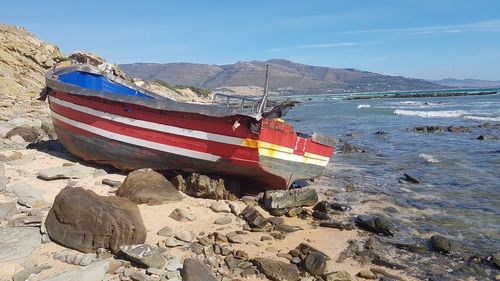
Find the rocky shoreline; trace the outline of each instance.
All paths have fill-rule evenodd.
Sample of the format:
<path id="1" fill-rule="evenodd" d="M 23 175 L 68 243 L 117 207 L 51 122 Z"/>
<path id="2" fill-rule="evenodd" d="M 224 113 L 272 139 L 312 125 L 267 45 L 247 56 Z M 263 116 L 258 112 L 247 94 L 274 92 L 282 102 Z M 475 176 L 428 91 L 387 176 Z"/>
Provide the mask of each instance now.
<path id="1" fill-rule="evenodd" d="M 368 96 L 358 96 L 346 98 L 346 100 L 364 100 L 369 99 L 390 98 L 418 98 L 441 97 L 448 97 L 471 96 L 475 96 L 494 95 L 500 93 L 497 91 L 484 91 L 475 93 L 467 92 L 446 92 L 442 91 L 440 92 L 423 93 L 403 94 L 386 94 L 388 93 L 378 95 Z"/>
<path id="2" fill-rule="evenodd" d="M 334 166 L 318 181 L 305 188 L 254 194 L 247 194 L 223 179 L 196 174 L 165 177 L 151 170 L 140 170 L 127 174 L 109 168 L 80 161 L 64 150 L 54 138 L 53 129 L 43 116 L 49 118 L 45 104 L 33 103 L 29 112 L 14 110 L 8 121 L 2 121 L 1 126 L 6 131 L 0 144 L 0 191 L 0 245 L 1 280 L 45 280 L 267 280 L 465 280 L 484 280 L 498 275 L 498 255 L 477 255 L 458 241 L 434 234 L 418 234 L 393 213 L 405 213 L 405 206 L 391 196 L 376 193 L 358 183 L 359 179 L 341 177 L 343 167 Z M 351 145 L 340 149 L 341 156 L 364 153 L 362 149 Z M 401 176 L 406 184 L 418 184 L 419 179 L 409 174 Z"/>

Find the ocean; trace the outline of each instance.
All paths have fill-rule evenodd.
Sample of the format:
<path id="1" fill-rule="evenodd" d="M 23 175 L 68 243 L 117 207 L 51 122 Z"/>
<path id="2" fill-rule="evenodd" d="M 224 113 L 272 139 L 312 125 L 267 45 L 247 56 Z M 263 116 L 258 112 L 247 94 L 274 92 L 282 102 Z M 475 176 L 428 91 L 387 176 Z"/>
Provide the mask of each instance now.
<path id="1" fill-rule="evenodd" d="M 346 179 L 355 183 L 370 194 L 381 194 L 380 203 L 390 207 L 392 203 L 407 210 L 397 214 L 403 227 L 412 228 L 421 236 L 437 233 L 455 238 L 476 251 L 487 254 L 500 252 L 500 140 L 477 140 L 480 135 L 500 136 L 500 94 L 477 96 L 383 98 L 350 100 L 354 96 L 379 96 L 379 93 L 367 94 L 356 94 L 301 96 L 292 97 L 304 102 L 289 112 L 285 119 L 299 131 L 305 133 L 318 132 L 335 137 L 343 142 L 347 142 L 366 149 L 365 153 L 349 154 L 335 153 L 324 176 L 332 186 L 346 184 Z M 424 125 L 463 126 L 468 128 L 469 132 L 437 132 L 433 133 L 415 132 L 412 128 Z M 421 184 L 400 183 L 404 171 L 422 180 Z"/>

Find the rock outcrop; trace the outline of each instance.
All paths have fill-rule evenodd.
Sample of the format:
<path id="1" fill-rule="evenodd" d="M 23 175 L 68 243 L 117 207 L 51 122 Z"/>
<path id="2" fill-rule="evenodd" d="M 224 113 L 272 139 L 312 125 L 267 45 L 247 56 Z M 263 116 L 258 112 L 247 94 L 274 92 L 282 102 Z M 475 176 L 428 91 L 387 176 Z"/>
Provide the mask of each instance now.
<path id="1" fill-rule="evenodd" d="M 99 196 L 90 190 L 86 190 L 80 187 L 65 187 L 56 197 L 54 203 L 48 214 L 45 224 L 48 234 L 52 240 L 69 248 L 75 249 L 86 253 L 95 252 L 97 248 L 105 248 L 114 252 L 118 251 L 120 246 L 130 244 L 139 244 L 144 243 L 146 236 L 146 231 L 138 207 L 127 198 Z"/>
<path id="2" fill-rule="evenodd" d="M 22 101 L 30 99 L 38 95 L 44 86 L 44 74 L 46 70 L 53 66 L 57 60 L 64 58 L 65 56 L 57 46 L 43 41 L 26 30 L 22 28 L 4 24 L 0 24 L 0 96 L 14 100 Z"/>
<path id="3" fill-rule="evenodd" d="M 181 200 L 182 196 L 178 190 L 161 174 L 151 169 L 147 168 L 145 169 L 141 169 L 131 172 L 117 190 L 116 195 L 118 196 L 127 198 L 137 204 L 143 204 L 156 205 L 168 202 L 172 202 Z"/>

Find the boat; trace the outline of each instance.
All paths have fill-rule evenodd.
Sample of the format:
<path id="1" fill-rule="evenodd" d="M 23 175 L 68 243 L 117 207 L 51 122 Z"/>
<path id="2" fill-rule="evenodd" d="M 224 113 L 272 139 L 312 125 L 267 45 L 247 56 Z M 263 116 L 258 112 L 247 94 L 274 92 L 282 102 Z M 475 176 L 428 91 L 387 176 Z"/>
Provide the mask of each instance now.
<path id="1" fill-rule="evenodd" d="M 268 71 L 264 96 L 258 103 L 248 107 L 245 99 L 241 97 L 241 104 L 234 106 L 233 97 L 222 95 L 226 103 L 214 102 L 210 104 L 198 104 L 177 102 L 144 89 L 126 80 L 113 75 L 89 64 L 78 64 L 63 67 L 53 68 L 46 73 L 46 85 L 40 99 L 48 99 L 53 123 L 59 141 L 68 152 L 84 160 L 113 166 L 121 170 L 128 171 L 147 167 L 155 170 L 188 173 L 195 172 L 209 175 L 213 174 L 238 180 L 245 186 L 259 190 L 288 188 L 292 182 L 301 179 L 312 179 L 320 176 L 334 152 L 335 139 L 318 134 L 306 135 L 295 132 L 294 128 L 281 118 L 297 102 L 289 101 L 274 103 L 267 100 Z M 220 99 L 220 94 L 215 96 Z"/>

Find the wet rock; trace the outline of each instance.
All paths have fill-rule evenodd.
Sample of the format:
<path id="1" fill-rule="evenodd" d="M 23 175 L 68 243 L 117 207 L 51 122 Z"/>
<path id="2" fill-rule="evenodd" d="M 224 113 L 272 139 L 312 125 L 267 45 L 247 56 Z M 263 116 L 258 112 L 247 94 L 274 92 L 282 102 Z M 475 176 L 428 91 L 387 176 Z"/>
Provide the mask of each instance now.
<path id="1" fill-rule="evenodd" d="M 214 222 L 214 224 L 220 225 L 224 225 L 228 224 L 232 222 L 232 218 L 230 217 L 220 217 L 222 218 L 217 218 Z"/>
<path id="2" fill-rule="evenodd" d="M 39 273 L 44 270 L 51 268 L 51 266 L 34 266 L 32 267 L 26 268 L 20 271 L 15 273 L 12 277 L 12 281 L 23 281 L 30 280 L 31 277 Z"/>
<path id="3" fill-rule="evenodd" d="M 45 225 L 51 240 L 56 242 L 69 248 L 75 249 L 85 253 L 95 252 L 97 248 L 106 248 L 114 252 L 118 251 L 121 245 L 144 243 L 146 236 L 146 231 L 138 207 L 127 198 L 99 196 L 90 190 L 86 190 L 80 187 L 66 187 L 57 195 L 45 221 Z"/>
<path id="4" fill-rule="evenodd" d="M 434 251 L 440 252 L 446 254 L 453 254 L 458 252 L 460 248 L 458 244 L 454 241 L 452 240 L 439 235 L 433 235 L 430 240 L 431 246 Z"/>
<path id="5" fill-rule="evenodd" d="M 161 236 L 170 237 L 174 235 L 174 231 L 168 226 L 163 227 L 161 230 L 160 229 L 157 233 L 157 235 Z"/>
<path id="6" fill-rule="evenodd" d="M 411 129 L 415 132 L 424 133 L 428 133 L 449 132 L 455 132 L 453 133 L 460 132 L 468 132 L 471 130 L 467 127 L 459 126 L 432 126 L 426 125 L 428 126 L 423 125 L 425 126 L 418 126 Z"/>
<path id="7" fill-rule="evenodd" d="M 137 204 L 158 205 L 164 203 L 180 201 L 182 199 L 182 195 L 177 190 L 163 175 L 148 168 L 144 169 L 139 169 L 128 174 L 124 181 L 117 190 L 116 195 L 118 196 L 127 198 Z"/>
<path id="8" fill-rule="evenodd" d="M 188 212 L 187 210 L 177 208 L 173 210 L 169 216 L 170 217 L 178 221 L 194 221 L 196 218 L 196 216 Z"/>
<path id="9" fill-rule="evenodd" d="M 351 281 L 353 280 L 351 276 L 348 272 L 344 271 L 334 271 L 336 272 L 332 272 L 324 274 L 323 279 L 326 281 Z"/>
<path id="10" fill-rule="evenodd" d="M 492 140 L 499 140 L 499 137 L 495 135 L 480 135 L 480 136 L 476 138 L 479 140 L 487 140 L 485 141 Z"/>
<path id="11" fill-rule="evenodd" d="M 108 179 L 103 179 L 102 182 L 102 184 L 107 185 L 111 187 L 116 187 L 120 186 L 122 182 L 120 181 Z"/>
<path id="12" fill-rule="evenodd" d="M 300 279 L 300 272 L 296 265 L 270 259 L 264 258 L 256 258 L 254 260 L 258 268 L 265 276 L 271 280 L 276 281 L 294 281 Z"/>
<path id="13" fill-rule="evenodd" d="M 350 206 L 344 204 L 333 202 L 335 203 L 330 203 L 332 209 L 338 211 L 344 212 L 348 211 L 352 209 Z"/>
<path id="14" fill-rule="evenodd" d="M 349 143 L 345 143 L 340 147 L 339 151 L 344 154 L 365 153 L 367 151 L 363 148 Z"/>
<path id="15" fill-rule="evenodd" d="M 119 255 L 123 256 L 124 258 L 141 267 L 146 268 L 157 268 L 161 269 L 165 265 L 165 261 L 162 254 L 158 248 L 147 244 L 139 244 L 135 245 L 129 245 L 121 246 L 120 249 Z"/>
<path id="16" fill-rule="evenodd" d="M 320 223 L 320 226 L 323 227 L 336 228 L 342 230 L 350 230 L 354 229 L 354 226 L 352 222 L 346 222 L 331 220 L 327 221 L 325 221 Z"/>
<path id="17" fill-rule="evenodd" d="M 181 241 L 186 242 L 191 242 L 194 238 L 194 233 L 190 231 L 180 231 L 175 234 L 175 238 Z"/>
<path id="18" fill-rule="evenodd" d="M 247 222 L 250 227 L 255 228 L 268 229 L 272 228 L 272 226 L 268 220 L 258 211 L 254 208 L 250 206 L 248 206 L 242 211 L 241 215 L 243 219 Z"/>
<path id="19" fill-rule="evenodd" d="M 19 259 L 26 257 L 31 254 L 32 251 L 40 246 L 41 242 L 41 236 L 39 228 L 31 227 L 5 227 L 0 229 L 0 263 L 7 262 Z"/>
<path id="20" fill-rule="evenodd" d="M 25 182 L 18 182 L 9 186 L 8 186 L 6 190 L 15 194 L 17 198 L 18 203 L 24 206 L 35 208 L 45 207 L 50 204 L 44 201 L 44 191 L 35 188 L 29 184 Z"/>
<path id="21" fill-rule="evenodd" d="M 186 188 L 185 193 L 193 197 L 220 200 L 218 199 L 233 200 L 237 200 L 237 196 L 239 192 L 237 187 L 233 188 L 226 188 L 226 182 L 222 179 L 213 179 L 207 176 L 193 173 L 186 180 Z"/>
<path id="22" fill-rule="evenodd" d="M 73 165 L 71 166 L 67 166 L 55 167 L 42 170 L 38 171 L 38 177 L 44 180 L 69 179 L 77 179 L 86 177 L 92 175 L 95 169 L 80 165 Z"/>
<path id="23" fill-rule="evenodd" d="M 263 207 L 270 210 L 275 209 L 287 209 L 297 207 L 307 206 L 311 206 L 315 205 L 318 201 L 318 196 L 315 189 L 311 188 L 305 188 L 303 189 L 279 190 L 266 191 L 262 199 L 262 203 Z"/>
<path id="24" fill-rule="evenodd" d="M 69 280 L 74 281 L 101 281 L 104 277 L 109 268 L 110 265 L 108 261 L 99 261 L 91 264 L 85 267 L 77 268 L 68 270 L 54 276 L 44 279 L 44 281 L 65 281 Z"/>
<path id="25" fill-rule="evenodd" d="M 361 215 L 356 218 L 355 222 L 358 227 L 365 230 L 376 233 L 377 234 L 381 234 L 387 236 L 394 236 L 394 225 L 386 218 L 382 216 L 378 215 Z"/>
<path id="26" fill-rule="evenodd" d="M 8 132 L 5 136 L 5 138 L 9 138 L 13 136 L 17 135 L 23 138 L 24 141 L 29 142 L 34 142 L 38 140 L 43 137 L 44 133 L 42 129 L 39 127 L 26 125 L 22 125 L 14 128 Z"/>
<path id="27" fill-rule="evenodd" d="M 410 182 L 412 183 L 416 183 L 417 184 L 422 182 L 417 178 L 407 173 L 404 173 L 405 179 Z"/>
<path id="28" fill-rule="evenodd" d="M 328 202 L 323 200 L 323 201 L 318 202 L 313 208 L 314 211 L 317 211 L 327 213 L 331 212 L 332 210 L 331 204 Z"/>
<path id="29" fill-rule="evenodd" d="M 369 270 L 365 269 L 358 272 L 357 276 L 365 279 L 369 279 L 372 280 L 377 279 L 377 276 L 372 272 Z"/>
<path id="30" fill-rule="evenodd" d="M 326 259 L 324 255 L 319 253 L 320 252 L 310 252 L 306 257 L 303 262 L 303 265 L 307 272 L 314 276 L 320 276 L 325 272 L 326 268 Z"/>
<path id="31" fill-rule="evenodd" d="M 211 271 L 208 266 L 195 259 L 189 258 L 184 260 L 183 269 L 181 272 L 182 278 L 183 281 L 216 281 L 218 280 Z"/>
<path id="32" fill-rule="evenodd" d="M 212 203 L 210 207 L 211 210 L 217 213 L 222 213 L 220 212 L 226 213 L 230 213 L 231 211 L 231 209 L 228 204 L 223 201 L 218 200 L 213 202 Z"/>
<path id="33" fill-rule="evenodd" d="M 17 200 L 13 198 L 8 197 L 1 194 L 0 195 L 0 221 L 9 219 L 13 216 L 20 213 L 20 212 L 17 208 Z"/>

